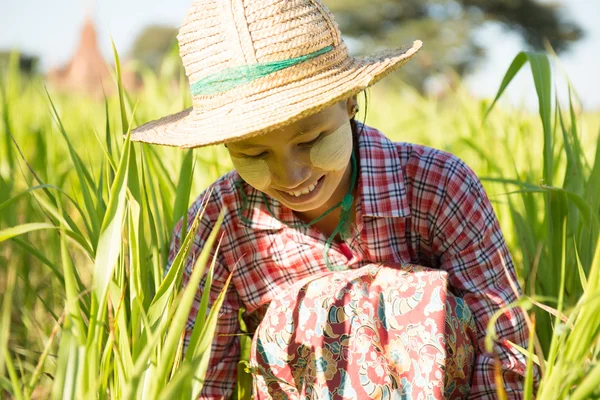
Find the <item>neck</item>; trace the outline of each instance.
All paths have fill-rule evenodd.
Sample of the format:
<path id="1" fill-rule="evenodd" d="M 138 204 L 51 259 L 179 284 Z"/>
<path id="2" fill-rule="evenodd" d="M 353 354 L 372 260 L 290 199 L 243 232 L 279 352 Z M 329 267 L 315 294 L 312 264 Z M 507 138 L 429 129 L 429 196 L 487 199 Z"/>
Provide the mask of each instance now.
<path id="1" fill-rule="evenodd" d="M 352 161 L 350 160 L 340 183 L 328 201 L 318 208 L 304 212 L 294 212 L 304 223 L 309 223 L 317 218 L 333 206 L 341 201 L 348 192 L 351 184 L 352 170 Z M 322 219 L 322 220 L 315 224 L 315 227 L 328 236 L 333 231 L 340 221 L 341 211 L 341 207 L 338 207 Z M 355 223 L 355 209 L 356 197 L 358 190 L 358 183 L 355 182 L 352 192 L 354 199 L 349 217 L 351 222 Z"/>

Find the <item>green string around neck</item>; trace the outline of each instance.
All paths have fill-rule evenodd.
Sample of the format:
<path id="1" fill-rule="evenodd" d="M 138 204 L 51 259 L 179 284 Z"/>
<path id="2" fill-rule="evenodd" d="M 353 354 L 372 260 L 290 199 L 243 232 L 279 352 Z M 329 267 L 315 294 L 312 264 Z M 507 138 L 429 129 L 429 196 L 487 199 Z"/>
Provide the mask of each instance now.
<path id="1" fill-rule="evenodd" d="M 193 96 L 204 95 L 209 95 L 224 92 L 246 83 L 248 83 L 280 70 L 287 68 L 333 50 L 333 46 L 328 46 L 319 50 L 309 54 L 293 58 L 280 61 L 274 61 L 247 65 L 243 65 L 226 69 L 207 76 L 190 85 L 191 93 Z"/>
<path id="2" fill-rule="evenodd" d="M 271 216 L 280 222 L 294 229 L 301 228 L 308 228 L 321 220 L 337 208 L 341 206 L 340 219 L 334 230 L 327 240 L 324 248 L 323 255 L 327 268 L 331 271 L 335 271 L 344 270 L 346 267 L 342 265 L 335 266 L 330 263 L 328 253 L 334 239 L 339 234 L 342 239 L 346 238 L 350 231 L 350 213 L 354 199 L 352 193 L 356 183 L 358 170 L 356 158 L 354 152 L 352 152 L 351 160 L 352 170 L 350 187 L 342 200 L 308 223 L 288 223 L 279 219 L 273 212 L 270 207 L 265 194 L 261 192 L 263 202 Z M 243 202 L 242 207 L 238 212 L 238 217 L 247 224 L 252 222 L 241 213 L 247 208 L 249 201 L 242 187 L 242 182 L 238 180 L 235 184 L 240 193 Z"/>

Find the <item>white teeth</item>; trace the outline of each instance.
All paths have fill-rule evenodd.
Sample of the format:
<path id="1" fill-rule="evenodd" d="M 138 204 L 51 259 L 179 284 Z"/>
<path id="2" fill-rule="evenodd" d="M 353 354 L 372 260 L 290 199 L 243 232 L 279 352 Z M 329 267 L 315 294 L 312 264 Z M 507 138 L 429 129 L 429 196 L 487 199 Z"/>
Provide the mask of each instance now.
<path id="1" fill-rule="evenodd" d="M 293 196 L 298 197 L 302 195 L 307 194 L 311 192 L 316 188 L 317 184 L 318 183 L 315 183 L 310 186 L 300 191 L 296 192 L 286 192 L 289 194 Z"/>

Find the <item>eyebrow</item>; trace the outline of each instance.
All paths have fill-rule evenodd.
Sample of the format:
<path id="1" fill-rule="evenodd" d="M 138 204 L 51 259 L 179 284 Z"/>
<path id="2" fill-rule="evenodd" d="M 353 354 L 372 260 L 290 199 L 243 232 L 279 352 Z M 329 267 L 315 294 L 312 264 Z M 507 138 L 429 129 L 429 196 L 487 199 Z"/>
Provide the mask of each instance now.
<path id="1" fill-rule="evenodd" d="M 300 129 L 291 139 L 296 139 L 296 138 L 305 134 L 309 133 L 322 125 L 322 121 L 319 121 L 308 124 Z M 237 145 L 239 150 L 245 150 L 264 147 L 263 145 L 251 143 L 247 144 L 242 143 Z"/>

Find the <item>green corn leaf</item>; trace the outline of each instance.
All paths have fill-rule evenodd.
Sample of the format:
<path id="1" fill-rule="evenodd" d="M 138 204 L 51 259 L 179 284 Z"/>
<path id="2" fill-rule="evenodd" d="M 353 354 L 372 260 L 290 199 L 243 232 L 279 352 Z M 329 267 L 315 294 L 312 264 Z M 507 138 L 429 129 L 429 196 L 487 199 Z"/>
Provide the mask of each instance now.
<path id="1" fill-rule="evenodd" d="M 600 364 L 595 364 L 595 365 L 590 372 L 586 374 L 586 375 L 582 381 L 578 386 L 570 397 L 571 400 L 582 400 L 586 399 L 595 398 L 594 394 L 597 394 L 598 390 L 598 382 L 600 382 Z"/>
<path id="2" fill-rule="evenodd" d="M 559 289 L 560 291 L 561 263 L 564 255 L 565 247 L 564 243 L 563 226 L 567 221 L 569 200 L 567 193 L 562 190 L 550 190 L 547 196 L 546 209 L 548 214 L 547 218 L 548 226 L 548 235 L 546 238 L 546 245 L 549 251 L 551 262 L 547 263 L 546 282 L 551 293 L 556 293 L 560 296 Z M 552 212 L 547 211 L 551 206 Z"/>
<path id="3" fill-rule="evenodd" d="M 127 121 L 127 116 L 125 104 L 124 93 L 121 71 L 120 59 L 113 39 L 111 36 L 111 43 L 115 64 L 118 94 L 119 100 L 122 131 L 125 134 L 129 125 L 130 125 Z"/>
<path id="4" fill-rule="evenodd" d="M 71 332 L 71 328 L 70 317 L 67 316 L 63 325 L 63 332 L 59 343 L 58 352 L 57 365 L 52 387 L 52 400 L 62 400 L 67 399 L 76 400 L 77 386 L 76 388 L 77 379 L 75 375 L 78 369 L 79 364 L 78 349 L 76 341 Z"/>
<path id="5" fill-rule="evenodd" d="M 90 221 L 93 231 L 93 237 L 96 237 L 96 235 L 100 226 L 100 223 L 95 214 L 95 207 L 91 192 L 95 186 L 92 177 L 79 156 L 73 147 L 64 127 L 59 114 L 48 92 L 46 91 L 53 113 L 59 127 L 59 131 L 62 135 L 67 145 L 71 159 L 80 183 L 81 192 L 83 196 L 84 202 L 87 212 L 87 217 Z"/>
<path id="6" fill-rule="evenodd" d="M 149 159 L 153 155 L 149 155 L 145 147 L 142 147 L 142 157 L 146 166 L 148 167 L 148 173 L 145 177 L 147 190 L 145 199 L 146 209 L 153 218 L 149 218 L 151 227 L 150 231 L 152 242 L 157 244 L 161 257 L 156 257 L 153 263 L 151 272 L 153 276 L 154 287 L 154 291 L 157 291 L 162 277 L 162 268 L 166 263 L 168 256 L 168 246 L 164 236 L 171 234 L 164 227 L 163 222 L 165 218 L 164 210 L 159 206 L 158 197 L 154 185 L 150 179 L 151 176 L 156 176 L 153 170 L 152 164 Z"/>
<path id="7" fill-rule="evenodd" d="M 191 378 L 193 377 L 194 365 L 193 363 L 185 363 L 178 369 L 173 377 L 162 389 L 156 398 L 158 399 L 187 398 L 191 398 L 190 394 Z"/>
<path id="8" fill-rule="evenodd" d="M 198 326 L 197 330 L 199 335 L 203 331 L 207 316 L 207 312 L 209 304 L 210 296 L 210 290 L 204 290 L 202 295 L 198 309 L 197 316 L 194 324 Z M 206 277 L 206 282 L 205 284 L 207 288 L 212 287 L 214 275 L 214 265 L 216 261 L 216 256 L 213 260 L 213 264 L 209 270 Z M 194 343 L 198 340 L 198 336 L 192 338 Z"/>
<path id="9" fill-rule="evenodd" d="M 568 200 L 573 203 L 582 215 L 582 221 L 585 225 L 589 226 L 591 225 L 597 227 L 599 224 L 598 217 L 592 210 L 588 202 L 582 197 L 576 193 L 565 189 L 550 186 L 546 185 L 542 185 L 542 188 L 552 192 L 559 193 L 565 195 Z"/>
<path id="10" fill-rule="evenodd" d="M 32 191 L 31 193 L 41 207 L 45 210 L 61 224 L 65 226 L 64 233 L 71 237 L 78 243 L 81 248 L 85 250 L 89 257 L 93 258 L 93 250 L 91 245 L 87 239 L 83 235 L 75 223 L 64 217 L 67 215 L 55 207 L 41 196 L 36 193 L 38 192 Z"/>
<path id="11" fill-rule="evenodd" d="M 127 183 L 128 169 L 131 145 L 130 138 L 130 130 L 129 130 L 124 147 L 115 179 L 111 188 L 108 206 L 102 224 L 97 250 L 94 273 L 94 292 L 98 301 L 98 305 L 102 308 L 106 301 L 109 283 L 112 278 L 114 269 L 119 256 L 122 240 L 122 233 L 121 229 L 124 221 L 125 206 Z"/>
<path id="12" fill-rule="evenodd" d="M 494 100 L 486 112 L 483 119 L 484 123 L 486 121 L 491 111 L 505 90 L 512 80 L 528 60 L 527 53 L 521 51 L 513 60 L 502 81 L 500 87 L 497 92 L 496 96 Z"/>
<path id="13" fill-rule="evenodd" d="M 196 216 L 190 230 L 181 244 L 178 252 L 173 261 L 169 270 L 165 276 L 150 306 L 148 315 L 152 327 L 164 316 L 168 301 L 172 294 L 176 283 L 180 281 L 183 271 L 189 250 L 198 226 L 198 222 L 203 218 L 205 207 L 201 206 Z"/>
<path id="14" fill-rule="evenodd" d="M 574 243 L 574 247 L 577 264 L 580 281 L 582 287 L 584 291 L 585 292 L 587 288 L 587 281 L 585 272 L 583 269 L 579 255 L 579 252 L 578 252 L 576 243 Z"/>
<path id="15" fill-rule="evenodd" d="M 549 61 L 547 55 L 543 53 L 520 52 L 514 59 L 505 75 L 495 98 L 484 117 L 484 121 L 486 121 L 491 111 L 511 81 L 524 65 L 528 61 L 530 64 L 538 98 L 539 112 L 542 122 L 544 134 L 544 180 L 546 184 L 552 185 L 553 168 L 551 114 L 552 91 L 551 70 Z"/>
<path id="16" fill-rule="evenodd" d="M 211 264 L 206 275 L 205 285 L 205 289 L 203 290 L 200 304 L 196 313 L 194 326 L 192 332 L 188 345 L 188 349 L 192 349 L 191 351 L 187 351 L 185 357 L 186 360 L 191 362 L 191 360 L 199 355 L 194 349 L 196 349 L 198 344 L 201 339 L 201 335 L 204 330 L 204 326 L 207 318 L 208 300 L 210 296 L 211 289 L 213 282 L 214 270 L 216 263 L 216 255 L 219 247 L 218 245 L 214 255 Z M 205 266 L 205 262 L 201 263 L 198 261 L 193 269 L 198 269 L 198 273 L 204 275 Z"/>
<path id="17" fill-rule="evenodd" d="M 203 247 L 181 298 L 176 307 L 176 309 L 161 355 L 161 362 L 158 366 L 155 381 L 156 385 L 166 382 L 170 369 L 175 358 L 175 352 L 181 334 L 184 330 L 200 281 L 204 274 L 204 268 L 211 254 L 212 248 L 219 231 L 224 215 L 221 213 Z M 158 395 L 159 391 L 158 385 L 152 392 Z"/>
<path id="18" fill-rule="evenodd" d="M 249 364 L 251 356 L 252 336 L 253 333 L 248 333 L 248 329 L 243 318 L 245 310 L 244 308 L 240 308 L 238 315 L 238 320 L 240 324 L 240 330 L 246 334 L 240 336 L 240 360 L 237 367 L 237 382 L 236 386 L 237 392 L 237 399 L 240 400 L 251 398 L 252 394 L 253 377 L 251 373 L 246 371 Z"/>
<path id="19" fill-rule="evenodd" d="M 173 218 L 172 220 L 174 224 L 183 218 L 182 231 L 181 235 L 185 236 L 187 225 L 187 214 L 194 170 L 193 150 L 187 150 L 181 168 L 178 182 L 179 182 L 176 193 L 175 204 L 173 212 Z M 175 226 L 171 226 L 170 228 L 171 232 Z"/>
<path id="20" fill-rule="evenodd" d="M 192 351 L 199 356 L 201 361 L 198 366 L 193 383 L 193 387 L 192 398 L 197 398 L 201 391 L 204 383 L 203 379 L 206 375 L 208 368 L 212 343 L 216 329 L 218 315 L 222 305 L 233 274 L 230 274 L 225 283 L 223 289 L 212 306 L 200 337 L 195 349 L 188 348 L 188 351 Z"/>
<path id="21" fill-rule="evenodd" d="M 168 315 L 167 317 L 160 320 L 158 326 L 153 330 L 147 317 L 142 317 L 145 327 L 144 331 L 147 337 L 143 347 L 136 360 L 129 381 L 123 390 L 123 399 L 130 400 L 136 398 L 136 394 L 140 389 L 145 390 L 148 386 L 153 384 L 156 364 L 153 355 L 157 350 L 157 346 L 161 340 L 169 325 L 172 315 Z M 146 379 L 142 385 L 147 385 L 144 387 L 140 387 L 140 382 L 144 375 Z M 148 398 L 146 391 L 141 398 Z"/>
<path id="22" fill-rule="evenodd" d="M 4 291 L 2 298 L 1 305 L 2 314 L 0 317 L 0 371 L 4 377 L 4 366 L 9 369 L 9 376 L 14 387 L 16 397 L 20 397 L 20 388 L 14 372 L 10 370 L 12 367 L 12 361 L 8 349 L 8 345 L 11 328 L 11 310 L 13 306 L 13 294 L 16 288 L 17 274 L 17 265 L 14 263 L 8 265 L 6 273 Z"/>
<path id="23" fill-rule="evenodd" d="M 35 248 L 29 243 L 17 237 L 11 239 L 14 243 L 22 247 L 26 251 L 30 254 L 37 258 L 40 262 L 48 267 L 54 274 L 58 280 L 58 281 L 64 288 L 64 278 L 59 268 L 37 249 Z M 77 283 L 81 286 L 81 281 Z"/>
<path id="24" fill-rule="evenodd" d="M 566 263 L 565 259 L 566 239 L 566 216 L 564 216 L 562 223 L 562 236 L 560 242 L 553 241 L 554 244 L 560 246 L 559 250 L 556 254 L 560 254 L 560 273 L 559 278 L 560 278 L 558 290 L 553 290 L 558 294 L 557 315 L 555 316 L 554 327 L 558 326 L 560 323 L 560 316 L 559 316 L 563 309 L 564 287 Z M 551 374 L 558 354 L 558 350 L 561 342 L 564 340 L 563 337 L 559 336 L 556 331 L 553 332 L 548 359 L 548 365 L 547 374 Z"/>
<path id="25" fill-rule="evenodd" d="M 125 309 L 124 296 L 125 298 L 125 288 L 120 288 L 115 282 L 110 282 L 110 299 L 114 315 L 113 316 L 113 326 L 111 331 L 114 332 L 114 341 L 115 341 L 119 351 L 115 356 L 118 357 L 118 361 L 121 370 L 122 380 L 127 381 L 129 377 L 129 372 L 133 370 L 133 364 L 130 340 L 128 336 L 129 327 L 129 323 Z"/>
<path id="26" fill-rule="evenodd" d="M 34 191 L 42 189 L 54 189 L 58 191 L 64 195 L 76 208 L 80 213 L 83 218 L 85 215 L 82 211 L 77 202 L 66 193 L 58 186 L 46 184 L 41 185 L 33 186 L 21 192 L 5 201 L 0 204 L 0 212 L 2 212 L 8 207 L 14 204 L 21 199 L 27 197 L 27 195 Z"/>
<path id="27" fill-rule="evenodd" d="M 116 173 L 117 167 L 117 166 L 109 149 L 105 145 L 100 137 L 100 136 L 96 129 L 92 129 L 98 145 L 99 145 L 103 152 L 110 168 L 113 177 L 114 179 L 114 173 Z M 112 180 L 109 181 L 112 183 Z"/>
<path id="28" fill-rule="evenodd" d="M 139 314 L 136 303 L 140 298 L 143 303 L 145 290 L 142 281 L 142 253 L 143 239 L 140 235 L 140 207 L 136 200 L 131 199 L 129 203 L 129 212 L 127 218 L 129 236 L 128 240 L 129 248 L 129 296 L 132 331 L 132 347 L 135 348 L 135 343 L 138 339 L 140 323 L 139 318 Z"/>
<path id="29" fill-rule="evenodd" d="M 540 365 L 540 361 L 538 356 L 533 352 L 533 341 L 529 342 L 530 346 L 532 346 L 527 349 L 524 348 L 509 340 L 506 341 L 510 344 L 511 348 L 512 347 L 519 351 L 520 353 L 524 355 L 534 363 L 539 366 Z M 530 330 L 530 333 L 536 331 L 534 330 Z"/>
<path id="30" fill-rule="evenodd" d="M 0 230 L 0 243 L 7 240 L 12 238 L 29 232 L 41 230 L 46 229 L 57 229 L 57 227 L 51 224 L 47 223 L 30 223 L 26 224 L 23 224 L 13 227 Z"/>
<path id="31" fill-rule="evenodd" d="M 3 362 L 5 362 L 8 373 L 10 380 L 10 389 L 15 399 L 20 400 L 24 400 L 25 398 L 24 394 L 21 389 L 21 385 L 18 378 L 17 373 L 14 367 L 12 360 L 8 351 L 8 349 L 4 349 L 3 354 Z"/>
<path id="32" fill-rule="evenodd" d="M 112 357 L 113 351 L 114 340 L 113 336 L 109 336 L 108 338 L 100 359 L 99 378 L 98 376 L 99 384 L 99 389 L 98 393 L 103 394 L 109 387 L 109 374 L 114 372 L 115 367 L 113 364 L 114 362 Z M 116 391 L 110 391 L 115 393 Z"/>
<path id="33" fill-rule="evenodd" d="M 25 389 L 25 397 L 30 398 L 42 374 L 42 369 L 53 346 L 56 335 L 54 333 L 58 331 L 63 320 L 63 316 L 60 319 L 56 318 L 56 324 L 53 331 L 44 347 L 42 353 L 37 361 L 37 365 L 35 370 Z"/>
<path id="34" fill-rule="evenodd" d="M 80 282 L 77 271 L 69 253 L 67 246 L 64 224 L 61 228 L 60 242 L 61 258 L 63 269 L 63 275 L 65 279 L 66 307 L 66 311 L 67 315 L 66 320 L 70 323 L 72 337 L 78 346 L 85 346 L 86 341 L 85 334 L 86 330 L 83 322 L 81 318 L 81 313 L 79 295 L 82 290 L 81 286 L 79 286 Z"/>

